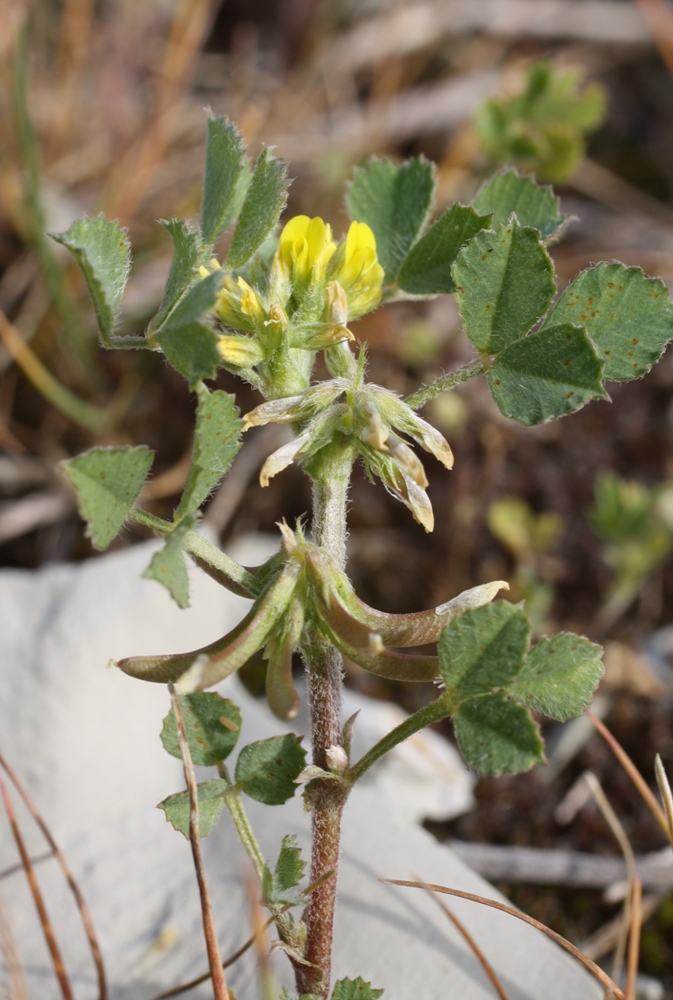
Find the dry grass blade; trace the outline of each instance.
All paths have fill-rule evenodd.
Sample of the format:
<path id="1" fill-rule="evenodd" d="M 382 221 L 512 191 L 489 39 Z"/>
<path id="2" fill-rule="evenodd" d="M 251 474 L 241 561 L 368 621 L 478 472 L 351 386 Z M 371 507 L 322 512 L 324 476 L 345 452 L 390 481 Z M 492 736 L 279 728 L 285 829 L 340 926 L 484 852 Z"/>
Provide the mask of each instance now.
<path id="1" fill-rule="evenodd" d="M 182 756 L 184 772 L 190 800 L 190 810 L 189 833 L 201 902 L 204 933 L 215 1000 L 231 1000 L 225 978 L 215 930 L 211 903 L 204 870 L 200 847 L 199 828 L 198 792 L 195 774 L 190 752 L 183 718 L 175 686 L 169 682 L 168 687 L 176 720 L 179 747 Z"/>
<path id="2" fill-rule="evenodd" d="M 436 903 L 457 929 L 473 952 L 501 1000 L 510 1000 L 507 995 L 495 972 L 471 934 L 459 919 L 431 888 L 419 879 L 419 885 L 426 890 L 428 894 Z"/>
<path id="3" fill-rule="evenodd" d="M 89 944 L 97 974 L 99 990 L 99 1000 L 107 1000 L 108 995 L 105 971 L 101 952 L 90 911 L 64 856 L 53 837 L 49 828 L 22 784 L 12 769 L 0 753 L 0 766 L 4 769 L 45 838 L 75 898 Z M 35 860 L 40 861 L 51 855 L 41 855 Z"/>
<path id="4" fill-rule="evenodd" d="M 0 777 L 0 791 L 14 837 L 30 887 L 51 958 L 64 1000 L 74 1000 L 73 994 L 65 968 L 46 909 L 42 895 L 24 842 L 18 825 L 11 800 L 4 782 Z"/>
<path id="5" fill-rule="evenodd" d="M 9 988 L 7 992 L 3 991 L 3 995 L 9 996 L 11 1000 L 29 1000 L 28 994 L 18 950 L 10 921 L 1 894 L 0 897 L 0 953 L 4 961 L 7 983 Z"/>
<path id="6" fill-rule="evenodd" d="M 633 782 L 667 838 L 670 839 L 667 819 L 653 794 L 629 757 L 615 738 L 601 721 L 588 709 L 586 713 L 594 726 L 606 741 L 621 764 Z"/>
<path id="7" fill-rule="evenodd" d="M 668 827 L 668 838 L 673 846 L 673 796 L 668 779 L 659 754 L 655 755 L 655 775 L 664 806 Z"/>
<path id="8" fill-rule="evenodd" d="M 249 903 L 255 948 L 258 960 L 258 967 L 261 983 L 263 1000 L 277 1000 L 278 990 L 270 963 L 270 953 L 266 937 L 266 930 L 268 925 L 263 916 L 263 911 L 258 899 L 257 887 L 252 871 L 248 870 L 246 877 L 246 891 Z"/>
<path id="9" fill-rule="evenodd" d="M 635 859 L 631 846 L 624 830 L 609 802 L 596 776 L 591 772 L 585 772 L 584 779 L 587 784 L 592 795 L 622 851 L 626 867 L 628 890 L 625 895 L 622 911 L 622 924 L 615 951 L 612 969 L 612 978 L 618 981 L 621 974 L 629 932 L 631 909 L 631 898 L 635 874 Z"/>
<path id="10" fill-rule="evenodd" d="M 21 863 L 17 863 L 6 868 L 0 871 L 0 881 L 23 870 L 23 866 Z M 31 858 L 31 864 L 35 865 L 46 860 L 49 860 L 53 855 L 51 851 L 48 851 Z"/>
<path id="11" fill-rule="evenodd" d="M 602 969 L 584 955 L 573 945 L 560 935 L 530 916 L 507 905 L 491 899 L 463 891 L 429 883 L 420 883 L 415 881 L 386 879 L 379 879 L 382 883 L 407 887 L 427 889 L 433 892 L 443 893 L 476 902 L 504 912 L 538 929 L 575 957 L 607 990 L 613 990 L 616 1000 L 626 1000 L 623 992 Z"/>
<path id="12" fill-rule="evenodd" d="M 639 878 L 635 876 L 632 883 L 631 892 L 631 915 L 625 991 L 625 1000 L 636 1000 L 636 982 L 638 967 L 642 918 L 641 912 L 642 894 L 642 884 Z"/>

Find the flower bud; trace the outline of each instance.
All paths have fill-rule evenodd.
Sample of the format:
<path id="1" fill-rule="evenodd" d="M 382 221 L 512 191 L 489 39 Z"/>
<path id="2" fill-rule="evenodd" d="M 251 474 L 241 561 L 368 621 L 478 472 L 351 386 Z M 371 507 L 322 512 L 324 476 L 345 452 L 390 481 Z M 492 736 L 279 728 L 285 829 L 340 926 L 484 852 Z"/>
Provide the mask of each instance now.
<path id="1" fill-rule="evenodd" d="M 240 335 L 229 334 L 220 336 L 218 340 L 218 348 L 225 363 L 238 367 L 251 367 L 261 362 L 265 356 L 261 347 L 255 339 Z"/>

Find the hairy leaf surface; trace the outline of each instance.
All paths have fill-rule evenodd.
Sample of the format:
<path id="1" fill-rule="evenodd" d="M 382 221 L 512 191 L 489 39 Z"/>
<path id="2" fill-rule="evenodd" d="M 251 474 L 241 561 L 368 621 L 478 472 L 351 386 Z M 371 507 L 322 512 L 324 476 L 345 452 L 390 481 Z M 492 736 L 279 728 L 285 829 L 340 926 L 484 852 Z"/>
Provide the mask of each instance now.
<path id="1" fill-rule="evenodd" d="M 197 765 L 212 766 L 226 759 L 235 747 L 240 734 L 241 716 L 238 707 L 231 701 L 213 692 L 195 692 L 187 695 L 179 695 L 179 702 L 184 721 L 187 739 L 193 763 Z M 165 718 L 161 734 L 162 743 L 167 752 L 173 756 L 181 759 L 175 716 L 172 708 Z"/>

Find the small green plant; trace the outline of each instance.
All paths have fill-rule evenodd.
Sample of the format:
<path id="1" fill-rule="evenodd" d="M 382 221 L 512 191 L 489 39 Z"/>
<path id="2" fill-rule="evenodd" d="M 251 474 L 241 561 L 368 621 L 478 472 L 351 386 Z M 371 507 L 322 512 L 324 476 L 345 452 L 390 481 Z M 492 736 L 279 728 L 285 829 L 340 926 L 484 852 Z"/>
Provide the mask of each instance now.
<path id="1" fill-rule="evenodd" d="M 515 560 L 514 583 L 515 589 L 512 596 L 525 601 L 527 614 L 537 633 L 542 629 L 554 599 L 554 588 L 544 577 L 543 560 L 558 543 L 562 529 L 562 522 L 558 515 L 551 513 L 536 514 L 524 500 L 516 497 L 503 497 L 493 502 L 488 509 L 487 524 L 490 531 Z"/>
<path id="2" fill-rule="evenodd" d="M 626 380 L 643 375 L 661 355 L 673 332 L 673 314 L 664 283 L 619 264 L 601 264 L 580 274 L 555 302 L 554 268 L 545 245 L 567 223 L 552 192 L 509 170 L 485 184 L 471 206 L 453 205 L 430 225 L 435 177 L 432 165 L 420 158 L 400 165 L 376 158 L 357 171 L 345 197 L 352 224 L 338 241 L 323 219 L 297 216 L 275 233 L 286 198 L 286 167 L 265 149 L 250 170 L 237 129 L 223 118 L 211 117 L 208 136 L 200 227 L 174 219 L 164 224 L 175 248 L 162 305 L 144 337 L 117 336 L 115 329 L 131 254 L 126 235 L 116 222 L 84 218 L 56 237 L 77 258 L 89 286 L 105 347 L 159 350 L 195 391 L 196 419 L 192 467 L 172 521 L 161 520 L 136 505 L 153 460 L 147 447 L 97 448 L 64 464 L 95 547 L 104 548 L 130 518 L 166 539 L 147 570 L 184 607 L 189 600 L 186 555 L 231 591 L 251 597 L 253 606 L 237 627 L 216 642 L 191 652 L 123 659 L 117 666 L 134 678 L 178 685 L 180 719 L 169 713 L 161 736 L 169 754 L 188 746 L 194 762 L 217 769 L 214 778 L 161 803 L 170 822 L 185 834 L 206 836 L 226 808 L 250 857 L 282 947 L 294 967 L 299 996 L 336 1000 L 377 998 L 381 992 L 356 978 L 331 984 L 332 931 L 338 876 L 341 816 L 352 787 L 381 756 L 419 729 L 450 716 L 467 765 L 489 775 L 525 771 L 544 759 L 543 744 L 531 710 L 561 721 L 585 710 L 602 672 L 600 646 L 566 632 L 531 643 L 531 626 L 521 606 L 494 599 L 507 584 L 500 580 L 478 586 L 427 612 L 400 615 L 384 614 L 361 602 L 345 573 L 346 512 L 350 473 L 356 459 L 407 507 L 426 532 L 434 527 L 426 475 L 413 443 L 451 469 L 454 455 L 442 435 L 415 412 L 439 394 L 468 379 L 484 376 L 501 413 L 530 426 L 572 413 L 593 399 L 607 399 L 603 380 Z M 271 422 L 290 424 L 295 437 L 269 456 L 260 474 L 262 486 L 294 461 L 302 466 L 314 486 L 311 534 L 282 522 L 280 551 L 258 570 L 244 569 L 195 531 L 199 509 L 230 467 L 246 428 Z M 367 381 L 365 347 L 353 351 L 352 321 L 390 300 L 454 293 L 476 358 L 403 399 Z M 385 679 L 440 682 L 438 697 L 392 731 L 359 760 L 351 760 L 352 721 L 341 725 L 342 655 Z M 311 762 L 299 736 L 286 733 L 242 748 L 230 767 L 240 728 L 238 707 L 206 689 L 230 675 L 261 649 L 268 662 L 266 694 L 276 716 L 291 720 L 299 707 L 292 675 L 292 652 L 299 650 L 306 666 L 311 728 Z M 292 838 L 283 838 L 273 866 L 260 851 L 244 807 L 245 795 L 270 806 L 287 801 L 301 785 L 314 824 L 308 889 L 300 890 L 305 865 Z M 241 420 L 232 396 L 206 385 L 222 366 L 258 388 L 264 400 Z M 212 249 L 222 233 L 234 225 L 227 255 L 218 261 Z M 314 366 L 320 351 L 330 378 L 315 382 Z M 437 655 L 413 651 L 437 641 Z"/>
<path id="3" fill-rule="evenodd" d="M 612 622 L 623 613 L 637 596 L 646 580 L 670 554 L 673 547 L 673 484 L 667 481 L 651 489 L 635 481 L 623 479 L 612 473 L 602 473 L 597 478 L 595 485 L 595 503 L 590 515 L 593 526 L 604 543 L 603 558 L 612 571 L 613 577 L 600 616 L 604 622 Z"/>
<path id="4" fill-rule="evenodd" d="M 584 73 L 578 66 L 560 70 L 548 61 L 533 64 L 528 71 L 526 85 L 522 91 L 510 97 L 492 98 L 484 102 L 475 117 L 475 127 L 485 152 L 493 164 L 513 164 L 526 171 L 534 172 L 540 179 L 553 183 L 563 183 L 569 179 L 585 152 L 585 136 L 602 124 L 606 111 L 606 97 L 604 89 L 597 83 L 582 85 Z"/>

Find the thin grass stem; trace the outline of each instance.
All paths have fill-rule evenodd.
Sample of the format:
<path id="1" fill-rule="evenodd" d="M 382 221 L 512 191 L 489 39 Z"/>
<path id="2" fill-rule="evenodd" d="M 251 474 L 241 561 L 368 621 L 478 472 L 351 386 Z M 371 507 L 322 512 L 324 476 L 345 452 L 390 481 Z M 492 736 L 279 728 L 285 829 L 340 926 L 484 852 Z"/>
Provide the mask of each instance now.
<path id="1" fill-rule="evenodd" d="M 54 969 L 64 1000 L 75 1000 L 63 961 L 37 880 L 24 842 L 17 822 L 15 812 L 4 781 L 0 776 L 0 792 L 26 875 L 43 931 Z"/>
<path id="2" fill-rule="evenodd" d="M 184 773 L 190 800 L 189 833 L 201 903 L 203 927 L 215 1000 L 230 1000 L 217 940 L 209 892 L 204 870 L 200 846 L 198 796 L 198 789 L 183 718 L 175 686 L 170 681 L 168 687 L 175 716 L 179 748 L 182 756 Z"/>
<path id="3" fill-rule="evenodd" d="M 623 992 L 601 968 L 585 956 L 573 945 L 560 935 L 528 915 L 507 905 L 491 899 L 459 890 L 428 883 L 419 883 L 414 881 L 387 879 L 378 879 L 383 883 L 408 887 L 429 889 L 434 892 L 443 893 L 470 900 L 497 909 L 529 924 L 542 932 L 571 954 L 608 990 L 612 990 L 617 1000 L 626 1000 Z"/>

